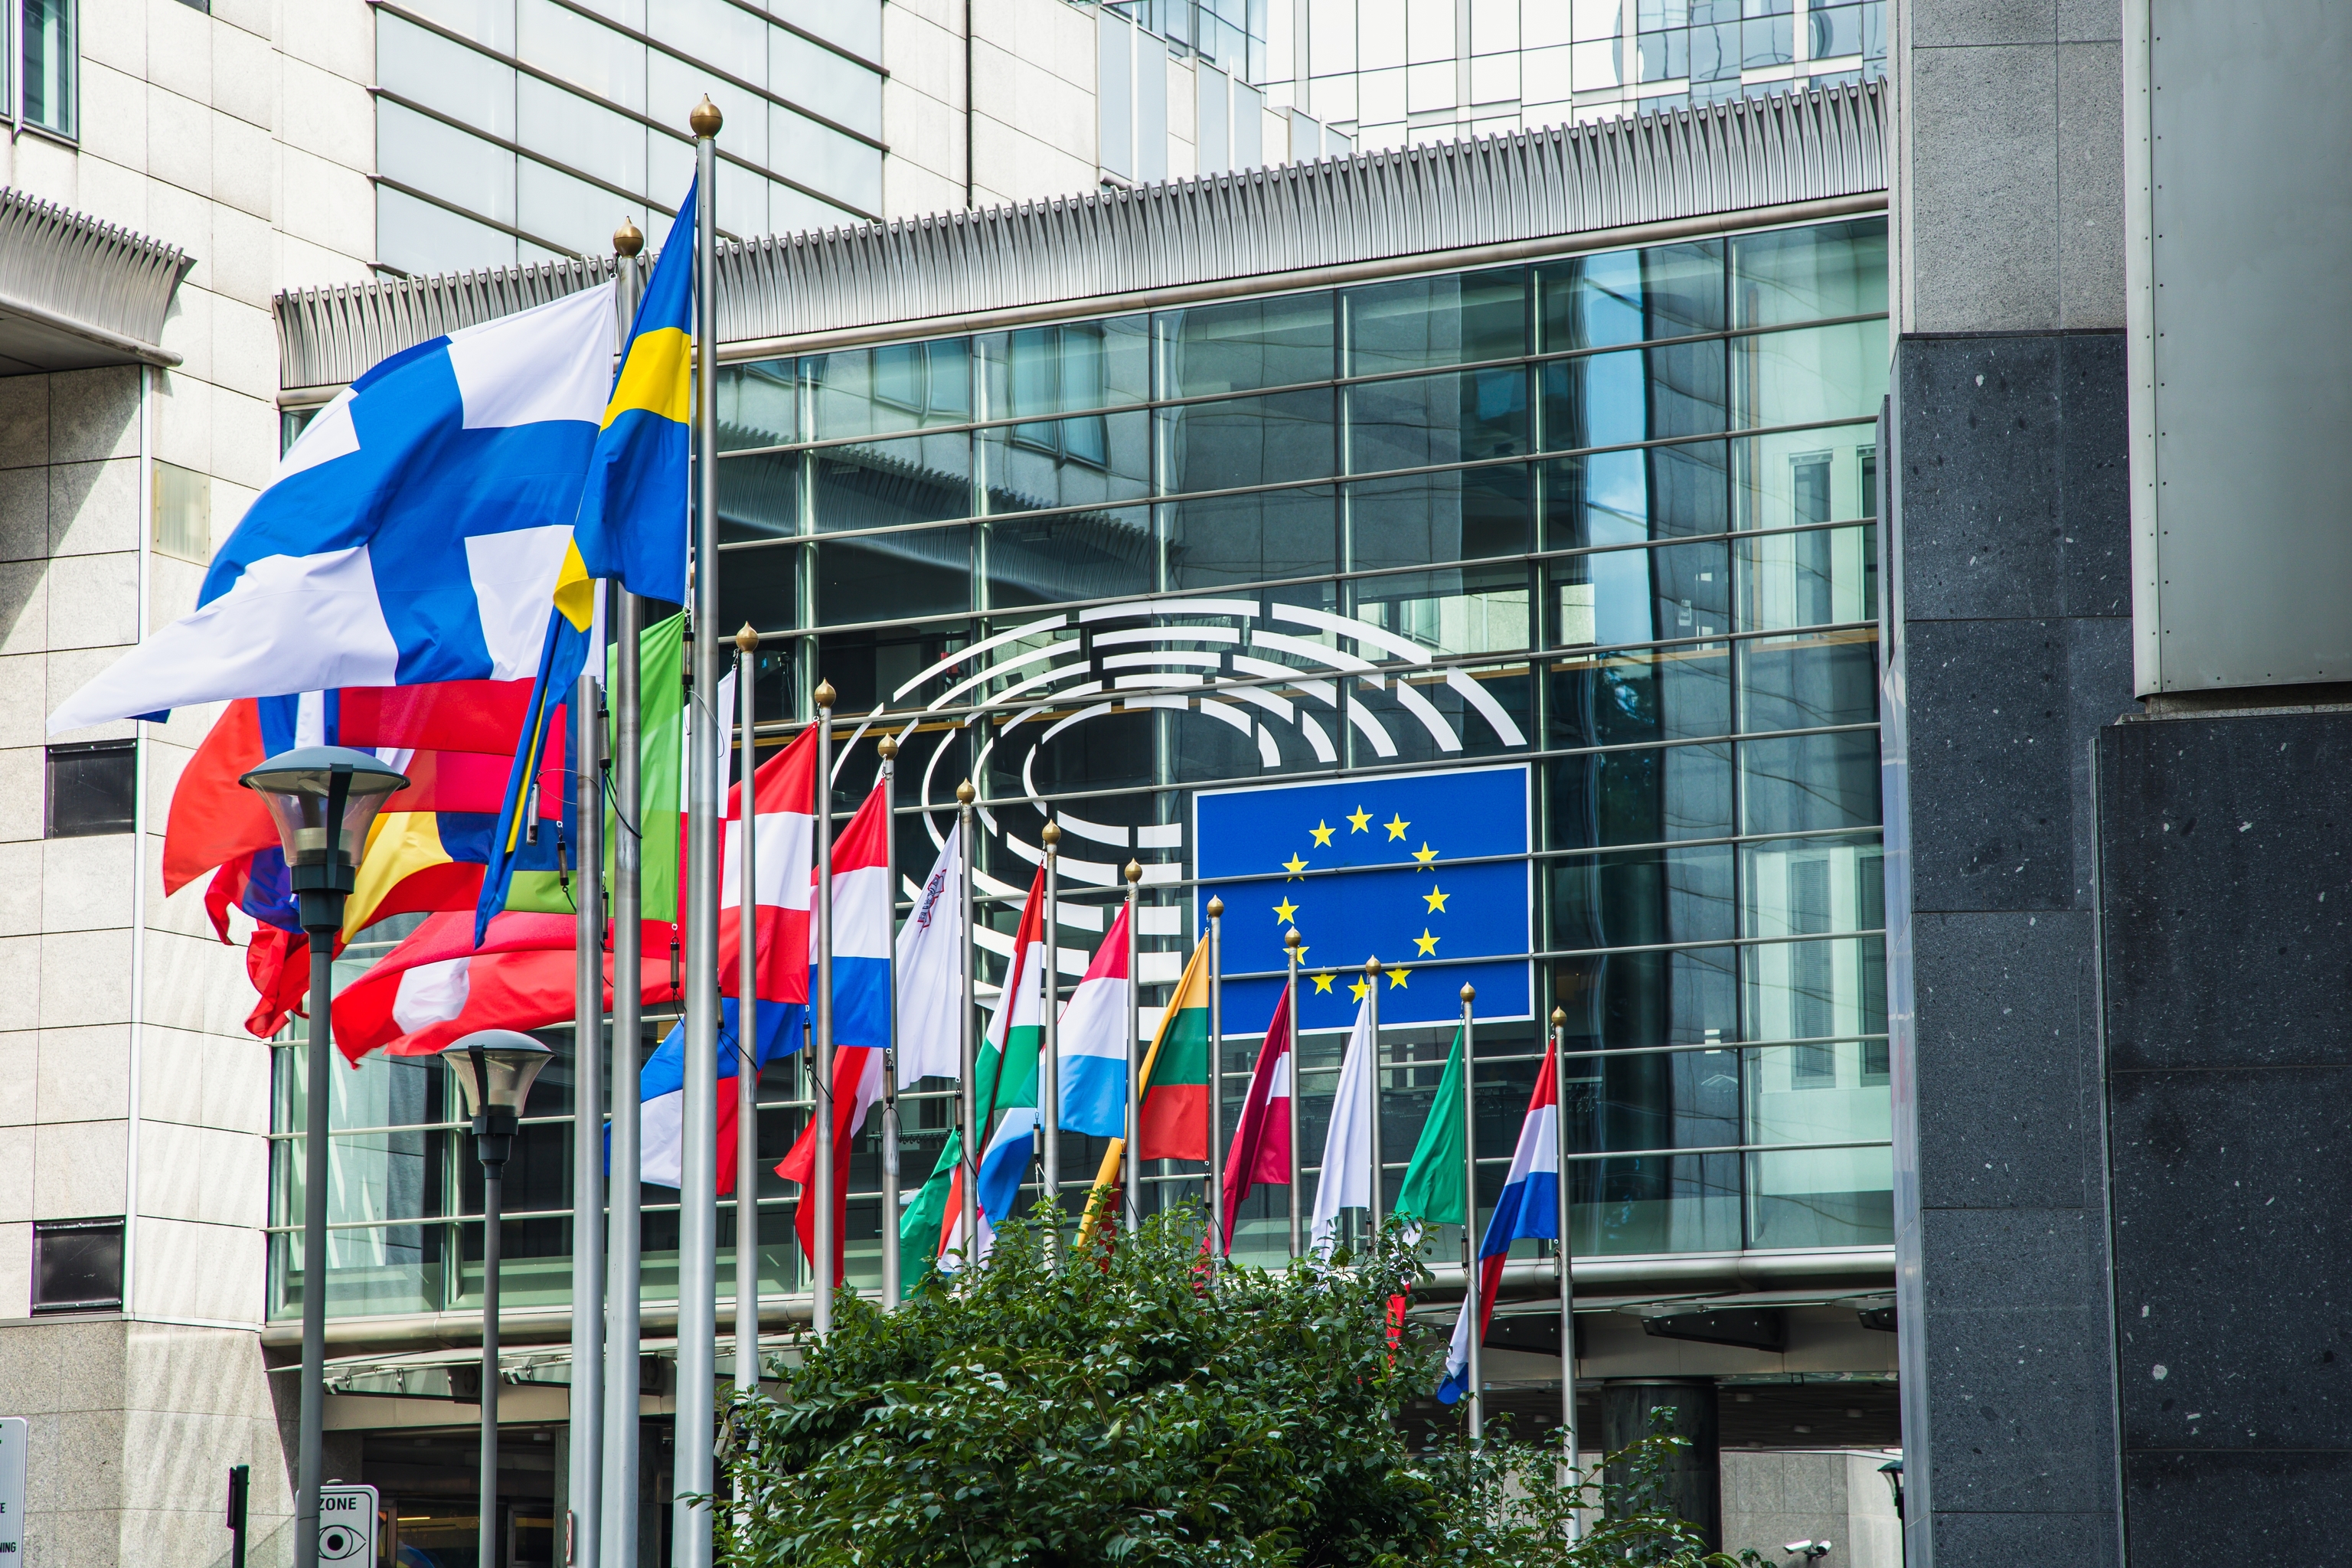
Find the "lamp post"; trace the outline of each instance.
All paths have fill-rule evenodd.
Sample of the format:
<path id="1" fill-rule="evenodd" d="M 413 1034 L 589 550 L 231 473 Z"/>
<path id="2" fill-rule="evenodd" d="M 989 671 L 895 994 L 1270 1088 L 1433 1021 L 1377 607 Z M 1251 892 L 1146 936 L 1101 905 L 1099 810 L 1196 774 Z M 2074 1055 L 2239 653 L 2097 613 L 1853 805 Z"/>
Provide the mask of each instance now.
<path id="1" fill-rule="evenodd" d="M 484 1568 L 495 1568 L 497 1554 L 499 1255 L 503 1169 L 510 1153 L 522 1107 L 534 1079 L 553 1054 L 549 1047 L 525 1034 L 497 1029 L 474 1032 L 446 1047 L 439 1054 L 451 1068 L 469 1116 L 484 1181 L 483 1313 L 480 1409 L 480 1499 L 478 1510 L 478 1562 Z"/>
<path id="2" fill-rule="evenodd" d="M 238 782 L 260 795 L 280 838 L 311 954 L 306 1099 L 301 1385 L 294 1551 L 295 1568 L 317 1568 L 319 1490 L 322 1479 L 323 1372 L 328 1183 L 328 1141 L 332 954 L 354 878 L 354 863 L 379 808 L 409 781 L 366 752 L 337 747 L 306 747 L 284 753 L 245 773 Z"/>

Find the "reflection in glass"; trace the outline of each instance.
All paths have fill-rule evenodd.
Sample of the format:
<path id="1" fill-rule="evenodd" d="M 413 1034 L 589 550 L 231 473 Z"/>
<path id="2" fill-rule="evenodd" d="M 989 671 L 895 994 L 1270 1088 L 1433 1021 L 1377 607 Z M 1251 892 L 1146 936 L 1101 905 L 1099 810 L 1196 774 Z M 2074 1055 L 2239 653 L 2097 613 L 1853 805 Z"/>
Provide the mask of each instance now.
<path id="1" fill-rule="evenodd" d="M 718 442 L 720 451 L 789 444 L 799 438 L 797 369 L 795 360 L 787 358 L 720 365 L 716 377 Z"/>
<path id="2" fill-rule="evenodd" d="M 1150 343 L 1146 318 L 1139 315 L 1099 321 L 1058 323 L 985 335 L 978 340 L 986 398 L 982 417 L 1026 419 L 1045 416 L 1073 414 L 1144 402 L 1150 395 Z"/>
<path id="3" fill-rule="evenodd" d="M 826 542 L 817 547 L 814 569 L 815 606 L 819 625 L 839 625 L 954 614 L 971 610 L 971 528 L 969 524 Z"/>
<path id="4" fill-rule="evenodd" d="M 1198 307 L 1159 314 L 1155 319 L 1163 360 L 1162 396 L 1181 397 L 1328 380 L 1336 373 L 1332 296 L 1325 291 Z"/>
<path id="5" fill-rule="evenodd" d="M 1736 529 L 1746 530 L 1782 529 L 1808 523 L 1866 519 L 1875 516 L 1876 463 L 1874 426 L 1858 425 L 1839 428 L 1794 431 L 1741 438 L 1730 443 Z"/>
<path id="6" fill-rule="evenodd" d="M 1874 621 L 1877 611 L 1876 529 L 1865 525 L 1768 534 L 1738 541 L 1736 547 L 1739 581 L 1738 629 L 1749 631 Z"/>
<path id="7" fill-rule="evenodd" d="M 1886 312 L 1887 307 L 1886 226 L 1884 218 L 1871 217 L 1738 237 L 1732 241 L 1731 282 L 1735 326 L 1745 328 Z"/>
<path id="8" fill-rule="evenodd" d="M 807 356 L 804 362 L 812 386 L 813 439 L 913 431 L 929 426 L 971 422 L 973 416 L 968 339 L 946 339 L 929 342 L 888 345 Z"/>
<path id="9" fill-rule="evenodd" d="M 1878 679 L 1875 631 L 1862 627 L 1810 637 L 1760 639 L 1741 644 L 1741 729 L 1752 732 L 1872 723 L 1878 718 Z"/>
<path id="10" fill-rule="evenodd" d="M 802 531 L 800 500 L 803 454 L 796 452 L 730 457 L 716 464 L 721 543 L 795 536 Z"/>
<path id="11" fill-rule="evenodd" d="M 1347 486 L 1349 565 L 1358 570 L 1522 553 L 1529 547 L 1533 531 L 1528 471 L 1517 465 L 1359 481 Z"/>
<path id="12" fill-rule="evenodd" d="M 1213 586 L 1328 573 L 1337 569 L 1336 509 L 1332 491 L 1328 487 L 1258 493 L 1164 504 L 1158 508 L 1167 555 L 1167 586 L 1175 589 Z"/>
<path id="13" fill-rule="evenodd" d="M 988 427 L 979 432 L 984 504 L 990 513 L 999 513 L 1143 499 L 1150 493 L 1150 415 L 1138 412 Z"/>
<path id="14" fill-rule="evenodd" d="M 1888 359 L 1886 321 L 1880 319 L 1731 338 L 1732 426 L 1736 428 L 1786 426 L 1874 416 L 1885 396 Z"/>
<path id="15" fill-rule="evenodd" d="M 1433 658 L 1518 651 L 1531 646 L 1528 571 L 1518 562 L 1483 567 L 1391 574 L 1356 580 L 1349 584 L 1353 618 L 1412 639 Z"/>
<path id="16" fill-rule="evenodd" d="M 1746 742 L 1739 746 L 1744 832 L 1755 834 L 1824 830 L 1876 826 L 1880 821 L 1878 737 L 1873 731 L 1846 731 Z"/>
<path id="17" fill-rule="evenodd" d="M 1603 447 L 1717 433 L 1726 428 L 1725 345 L 1721 339 L 1597 354 L 1542 365 L 1543 446 L 1548 450 Z"/>
<path id="18" fill-rule="evenodd" d="M 1602 646 L 1722 635 L 1729 626 L 1730 586 L 1727 552 L 1720 542 L 1602 551 L 1552 561 L 1548 567 L 1549 641 L 1563 647 Z"/>
<path id="19" fill-rule="evenodd" d="M 815 524 L 821 533 L 961 519 L 972 513 L 970 436 L 961 433 L 819 448 L 810 453 Z"/>
<path id="20" fill-rule="evenodd" d="M 1599 254 L 1538 269 L 1542 353 L 1611 346 L 1719 331 L 1724 323 L 1722 242 L 1706 241 Z"/>
<path id="21" fill-rule="evenodd" d="M 1472 461 L 1525 454 L 1530 447 L 1527 371 L 1517 366 L 1360 384 L 1349 388 L 1349 471 L 1362 473 Z"/>
<path id="22" fill-rule="evenodd" d="M 728 549 L 719 573 L 720 624 L 736 626 L 748 623 L 762 633 L 796 629 L 803 624 L 800 599 L 800 568 L 803 551 L 791 544 Z"/>
<path id="23" fill-rule="evenodd" d="M 1528 321 L 1526 272 L 1517 268 L 1400 281 L 1349 290 L 1343 296 L 1349 361 L 1345 374 L 1362 375 L 1516 357 L 1527 353 Z"/>
<path id="24" fill-rule="evenodd" d="M 1609 656 L 1558 658 L 1550 662 L 1549 745 L 1562 749 L 1715 736 L 1730 730 L 1729 650 L 1718 646 L 1651 650 Z"/>
<path id="25" fill-rule="evenodd" d="M 1736 934 L 1733 887 L 1734 853 L 1728 845 L 1685 849 L 1650 848 L 1569 858 L 1547 862 L 1551 904 L 1551 945 L 1556 951 L 1726 940 Z"/>
<path id="26" fill-rule="evenodd" d="M 1155 545 L 1148 508 L 1133 508 L 1084 512 L 1041 519 L 992 521 L 983 527 L 987 606 L 992 609 L 1150 593 L 1154 584 Z"/>
<path id="27" fill-rule="evenodd" d="M 863 714 L 881 703 L 899 710 L 915 707 L 939 695 L 950 682 L 970 672 L 952 669 L 902 693 L 902 689 L 924 670 L 971 640 L 968 622 L 950 622 L 931 626 L 833 634 L 818 638 L 814 669 L 837 689 L 836 712 Z M 853 810 L 858 799 L 845 803 Z"/>
<path id="28" fill-rule="evenodd" d="M 1553 459 L 1542 464 L 1547 548 L 1578 548 L 1724 531 L 1727 526 L 1726 443 L 1706 441 L 1691 444 L 1592 453 Z"/>
<path id="29" fill-rule="evenodd" d="M 1733 833 L 1731 761 L 1727 745 L 1712 744 L 1591 752 L 1554 759 L 1547 763 L 1548 849 L 1574 849 L 1726 837 Z"/>
<path id="30" fill-rule="evenodd" d="M 1321 388 L 1227 402 L 1189 405 L 1159 410 L 1165 493 L 1207 491 L 1325 477 L 1332 473 L 1336 463 L 1333 390 Z"/>

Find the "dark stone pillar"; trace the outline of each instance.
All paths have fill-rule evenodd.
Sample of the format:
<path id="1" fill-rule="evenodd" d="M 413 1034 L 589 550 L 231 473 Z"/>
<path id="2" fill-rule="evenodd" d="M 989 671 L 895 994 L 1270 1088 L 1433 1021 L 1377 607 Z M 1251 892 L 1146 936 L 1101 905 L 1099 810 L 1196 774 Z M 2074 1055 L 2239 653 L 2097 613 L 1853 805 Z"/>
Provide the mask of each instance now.
<path id="1" fill-rule="evenodd" d="M 1687 1440 L 1687 1447 L 1677 1449 L 1670 1470 L 1665 1500 L 1674 1511 L 1700 1529 L 1711 1551 L 1720 1546 L 1721 1525 L 1717 1387 L 1710 1378 L 1607 1381 L 1601 1388 L 1601 1447 L 1612 1454 L 1654 1431 L 1652 1411 L 1663 1409 L 1672 1414 L 1671 1434 Z M 1621 1467 L 1611 1467 L 1607 1479 L 1614 1486 L 1628 1479 Z"/>

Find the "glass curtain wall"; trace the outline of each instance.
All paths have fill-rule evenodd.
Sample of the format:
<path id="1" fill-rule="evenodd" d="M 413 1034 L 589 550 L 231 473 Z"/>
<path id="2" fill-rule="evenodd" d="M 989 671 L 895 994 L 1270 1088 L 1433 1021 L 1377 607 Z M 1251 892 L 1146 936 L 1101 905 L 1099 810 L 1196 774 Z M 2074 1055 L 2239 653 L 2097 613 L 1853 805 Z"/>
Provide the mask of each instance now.
<path id="1" fill-rule="evenodd" d="M 819 672 L 859 730 L 835 780 L 843 819 L 872 784 L 882 733 L 900 735 L 896 833 L 903 895 L 932 864 L 961 779 L 978 783 L 985 979 L 1000 977 L 1047 810 L 1063 825 L 1066 988 L 1108 926 L 1125 859 L 1145 863 L 1139 942 L 1146 1004 L 1163 1004 L 1195 937 L 1192 795 L 1195 790 L 1516 763 L 1530 774 L 1533 1011 L 1565 1011 L 1576 1251 L 1619 1256 L 1883 1245 L 1892 1238 L 1878 773 L 1875 418 L 1887 364 L 1884 220 L 1877 218 L 725 367 L 719 388 L 724 621 L 766 633 L 757 688 L 768 721 L 800 721 Z M 478 1187 L 436 1065 L 371 1060 L 338 1079 L 338 1137 L 334 1310 L 380 1311 L 459 1303 L 477 1289 Z M 541 1079 L 509 1182 L 509 1300 L 560 1301 L 567 1286 L 569 1077 L 561 1059 Z M 1541 1018 L 1481 1020 L 1476 1116 L 1484 1201 L 1497 1194 L 1543 1046 Z M 773 1289 L 803 1286 L 779 1161 L 807 1114 L 804 1067 L 772 1065 L 761 1081 L 761 1246 Z M 1385 1029 L 1384 1142 L 1391 1198 L 1434 1091 L 1452 1024 Z M 847 1240 L 852 1281 L 877 1285 L 883 1233 L 873 1129 L 856 1145 Z M 1343 1035 L 1310 1032 L 1301 1045 L 1302 1129 L 1310 1200 Z M 952 1085 L 931 1081 L 904 1104 L 906 1191 L 928 1174 L 953 1119 Z M 299 1221 L 299 1049 L 280 1052 L 278 1221 Z M 1284 1250 L 1284 1192 L 1270 1187 L 1244 1206 L 1237 1255 L 1273 1263 Z M 646 1188 L 646 1295 L 668 1294 L 675 1194 Z M 1223 1065 L 1230 1131 L 1266 1019 L 1232 1014 Z M 1103 1141 L 1068 1137 L 1062 1165 L 1073 1210 L 1105 1152 Z M 1162 1199 L 1198 1192 L 1204 1168 L 1178 1163 L 1147 1174 Z M 280 1235 L 280 1310 L 299 1299 Z"/>

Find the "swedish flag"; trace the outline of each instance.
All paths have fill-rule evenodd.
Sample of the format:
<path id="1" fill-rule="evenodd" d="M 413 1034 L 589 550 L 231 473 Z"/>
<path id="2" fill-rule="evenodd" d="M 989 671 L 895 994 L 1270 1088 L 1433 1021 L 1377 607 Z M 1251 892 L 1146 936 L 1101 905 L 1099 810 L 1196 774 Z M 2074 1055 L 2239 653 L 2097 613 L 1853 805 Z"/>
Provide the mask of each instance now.
<path id="1" fill-rule="evenodd" d="M 1461 984 L 1475 985 L 1479 1018 L 1522 1018 L 1531 1013 L 1528 769 L 1523 763 L 1201 793 L 1194 798 L 1197 901 L 1219 894 L 1226 904 L 1223 958 L 1227 974 L 1279 974 L 1287 963 L 1284 938 L 1294 928 L 1303 939 L 1297 1020 L 1307 1030 L 1348 1026 L 1366 990 L 1363 961 L 1376 955 L 1384 964 L 1380 1013 L 1383 1025 L 1448 1022 L 1459 1016 Z M 1228 980 L 1224 997 L 1229 1017 L 1260 1019 L 1270 1015 L 1278 980 Z"/>
<path id="2" fill-rule="evenodd" d="M 632 593 L 669 603 L 684 602 L 688 519 L 693 250 L 698 192 L 690 185 L 641 301 L 592 456 L 574 531 L 574 541 L 588 577 L 617 580 Z"/>

